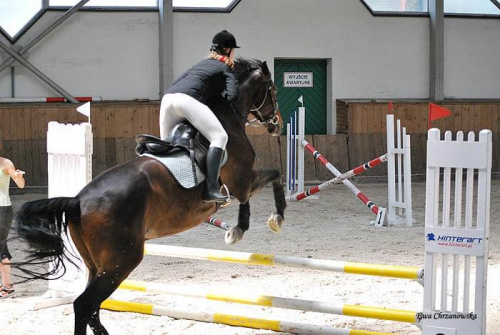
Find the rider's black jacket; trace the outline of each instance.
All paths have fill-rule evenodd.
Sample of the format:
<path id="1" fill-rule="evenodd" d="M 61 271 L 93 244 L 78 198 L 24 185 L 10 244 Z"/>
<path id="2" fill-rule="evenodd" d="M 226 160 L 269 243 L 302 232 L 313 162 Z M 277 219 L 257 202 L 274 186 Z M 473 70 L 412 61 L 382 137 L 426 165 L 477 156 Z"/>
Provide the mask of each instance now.
<path id="1" fill-rule="evenodd" d="M 188 95 L 205 104 L 210 97 L 217 95 L 221 95 L 229 101 L 234 103 L 238 98 L 238 91 L 236 78 L 232 70 L 226 64 L 214 59 L 204 59 L 182 74 L 165 93 L 183 93 Z"/>

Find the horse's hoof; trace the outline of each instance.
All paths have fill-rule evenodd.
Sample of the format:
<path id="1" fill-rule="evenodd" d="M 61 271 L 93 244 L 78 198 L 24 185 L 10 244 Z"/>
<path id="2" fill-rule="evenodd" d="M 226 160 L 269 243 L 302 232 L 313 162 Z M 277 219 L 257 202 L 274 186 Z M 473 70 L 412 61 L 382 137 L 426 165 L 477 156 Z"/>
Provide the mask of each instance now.
<path id="1" fill-rule="evenodd" d="M 242 229 L 238 227 L 232 227 L 232 228 L 228 230 L 225 234 L 225 243 L 228 244 L 234 244 L 239 241 L 242 240 L 243 236 L 244 233 Z"/>
<path id="2" fill-rule="evenodd" d="M 276 213 L 272 213 L 267 222 L 267 224 L 269 228 L 272 232 L 277 233 L 281 232 L 282 226 L 284 222 L 284 218 L 280 215 Z"/>

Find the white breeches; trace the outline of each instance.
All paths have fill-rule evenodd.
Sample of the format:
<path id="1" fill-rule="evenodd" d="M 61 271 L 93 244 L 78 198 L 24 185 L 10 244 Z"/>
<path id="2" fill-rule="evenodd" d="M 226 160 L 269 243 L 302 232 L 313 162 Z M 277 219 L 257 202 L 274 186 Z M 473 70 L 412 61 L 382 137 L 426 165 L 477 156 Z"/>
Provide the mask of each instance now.
<path id="1" fill-rule="evenodd" d="M 172 128 L 178 123 L 184 119 L 188 120 L 210 143 L 210 146 L 225 149 L 228 139 L 228 135 L 215 115 L 207 106 L 188 95 L 181 93 L 165 94 L 161 100 L 159 123 L 160 121 L 160 135 L 161 139 L 165 139 Z"/>

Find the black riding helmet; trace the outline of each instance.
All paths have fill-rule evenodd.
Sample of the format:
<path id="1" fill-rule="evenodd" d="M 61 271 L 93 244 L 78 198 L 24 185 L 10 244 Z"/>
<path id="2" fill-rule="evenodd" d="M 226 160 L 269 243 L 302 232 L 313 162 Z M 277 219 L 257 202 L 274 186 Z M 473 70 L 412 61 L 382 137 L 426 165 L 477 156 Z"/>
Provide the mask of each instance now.
<path id="1" fill-rule="evenodd" d="M 236 40 L 233 34 L 232 34 L 226 30 L 222 30 L 222 31 L 218 33 L 213 37 L 212 42 L 211 51 L 220 51 L 225 48 L 239 48 L 241 47 L 237 46 Z"/>

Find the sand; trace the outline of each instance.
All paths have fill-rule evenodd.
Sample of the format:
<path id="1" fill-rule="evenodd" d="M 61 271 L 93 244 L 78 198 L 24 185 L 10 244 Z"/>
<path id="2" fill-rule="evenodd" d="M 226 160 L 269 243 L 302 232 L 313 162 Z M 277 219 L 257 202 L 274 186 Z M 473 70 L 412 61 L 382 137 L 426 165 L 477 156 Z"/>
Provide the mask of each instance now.
<path id="1" fill-rule="evenodd" d="M 225 245 L 222 230 L 205 224 L 179 235 L 155 240 L 150 243 L 327 259 L 422 267 L 424 262 L 424 230 L 425 182 L 413 182 L 413 211 L 416 222 L 413 227 L 392 227 L 376 228 L 367 224 L 375 216 L 344 187 L 340 186 L 320 193 L 320 199 L 288 204 L 285 224 L 281 233 L 277 235 L 269 231 L 266 225 L 267 218 L 273 209 L 271 188 L 266 188 L 251 200 L 251 227 L 241 242 L 231 246 Z M 240 292 L 322 301 L 338 304 L 358 304 L 416 311 L 422 310 L 423 287 L 416 281 L 378 277 L 360 276 L 297 269 L 262 267 L 153 256 L 148 256 L 128 278 L 185 287 L 216 289 L 235 289 Z M 233 304 L 143 292 L 118 291 L 113 298 L 149 303 L 187 310 L 251 315 L 255 317 L 359 329 L 405 334 L 420 334 L 416 326 L 397 322 Z M 29 310 L 47 289 L 47 283 L 42 280 L 16 286 L 17 297 L 0 301 L 0 314 L 3 318 L 0 334 L 30 335 L 37 334 L 72 334 L 74 315 L 70 304 L 36 311 Z M 195 335 L 220 334 L 224 335 L 277 334 L 272 331 L 251 329 L 157 316 L 102 310 L 101 319 L 111 335 L 170 334 Z M 500 334 L 500 244 L 496 242 L 500 239 L 500 180 L 493 180 L 491 197 L 491 231 L 488 278 L 487 317 L 487 334 Z M 357 186 L 378 205 L 387 206 L 387 186 L 382 183 L 362 183 Z M 230 223 L 236 223 L 238 206 L 234 203 L 217 213 L 216 217 Z M 46 197 L 44 194 L 25 194 L 12 196 L 15 208 L 25 201 Z M 11 244 L 11 250 L 15 259 L 21 257 L 21 245 Z"/>

